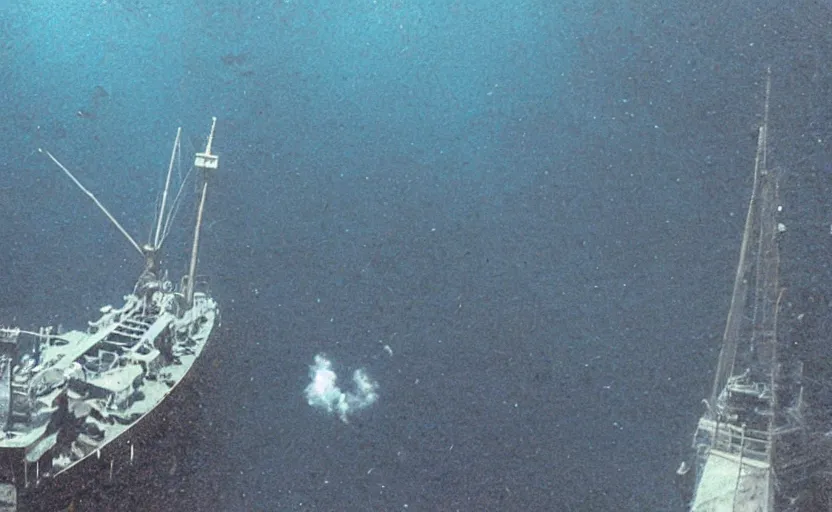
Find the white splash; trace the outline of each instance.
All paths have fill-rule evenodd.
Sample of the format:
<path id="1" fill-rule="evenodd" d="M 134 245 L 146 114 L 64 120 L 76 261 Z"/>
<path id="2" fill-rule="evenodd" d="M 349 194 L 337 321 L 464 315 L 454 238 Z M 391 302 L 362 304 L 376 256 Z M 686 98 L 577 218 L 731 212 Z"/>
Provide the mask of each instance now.
<path id="1" fill-rule="evenodd" d="M 361 369 L 355 371 L 353 375 L 354 391 L 343 392 L 336 383 L 337 375 L 332 369 L 332 363 L 320 353 L 314 357 L 314 364 L 310 366 L 310 376 L 311 382 L 305 389 L 306 397 L 309 405 L 329 413 L 337 413 L 342 421 L 348 423 L 348 415 L 372 405 L 378 398 L 377 390 L 379 385 L 374 381 Z"/>

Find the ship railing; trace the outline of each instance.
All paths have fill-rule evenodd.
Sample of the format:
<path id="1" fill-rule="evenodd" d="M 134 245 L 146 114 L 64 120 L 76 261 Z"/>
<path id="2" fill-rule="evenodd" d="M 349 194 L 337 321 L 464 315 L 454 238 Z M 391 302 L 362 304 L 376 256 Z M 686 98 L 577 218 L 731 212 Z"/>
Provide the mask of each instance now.
<path id="1" fill-rule="evenodd" d="M 762 461 L 768 460 L 772 442 L 772 436 L 768 431 L 750 428 L 722 422 L 708 418 L 701 418 L 695 436 L 695 445 L 699 448 L 709 450 L 717 450 L 724 453 L 743 457 L 747 457 Z"/>

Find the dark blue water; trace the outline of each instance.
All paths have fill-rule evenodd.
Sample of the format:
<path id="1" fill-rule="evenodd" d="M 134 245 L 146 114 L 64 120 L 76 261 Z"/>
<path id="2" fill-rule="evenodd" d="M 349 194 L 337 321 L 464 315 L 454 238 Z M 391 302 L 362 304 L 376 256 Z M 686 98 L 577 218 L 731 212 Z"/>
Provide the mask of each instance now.
<path id="1" fill-rule="evenodd" d="M 215 115 L 221 170 L 211 189 L 200 269 L 210 277 L 224 317 L 210 354 L 203 392 L 192 397 L 203 417 L 172 465 L 152 474 L 154 493 L 105 497 L 111 504 L 142 503 L 157 510 L 670 510 L 678 504 L 671 474 L 687 452 L 702 398 L 709 392 L 738 251 L 751 174 L 765 67 L 773 66 L 773 156 L 790 176 L 782 194 L 796 223 L 785 265 L 795 271 L 789 284 L 820 295 L 829 287 L 827 263 L 829 164 L 829 30 L 816 20 L 827 7 L 728 4 L 700 9 L 688 2 L 671 3 L 330 1 L 108 0 L 0 6 L 0 241 L 0 323 L 29 327 L 51 323 L 77 327 L 129 290 L 142 265 L 134 251 L 37 148 L 45 146 L 69 166 L 137 237 L 145 238 L 177 125 L 185 131 L 184 150 L 198 149 Z M 343 379 L 361 367 L 379 383 L 379 401 L 344 423 L 307 406 L 303 394 L 315 353 L 331 356 Z M 182 234 L 168 246 L 167 261 L 177 273 L 183 269 L 188 240 Z"/>

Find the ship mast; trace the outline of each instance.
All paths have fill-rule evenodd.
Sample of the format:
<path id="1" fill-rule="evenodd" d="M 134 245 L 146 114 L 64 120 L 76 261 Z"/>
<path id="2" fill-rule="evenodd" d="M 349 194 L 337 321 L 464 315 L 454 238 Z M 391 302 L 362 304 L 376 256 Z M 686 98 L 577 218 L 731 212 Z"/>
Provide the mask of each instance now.
<path id="1" fill-rule="evenodd" d="M 753 183 L 729 313 L 713 387 L 705 414 L 700 418 L 694 438 L 696 472 L 692 474 L 684 463 L 676 473 L 684 479 L 689 473 L 695 480 L 690 510 L 696 512 L 723 510 L 742 511 L 766 511 L 779 510 L 800 494 L 809 473 L 819 462 L 809 442 L 800 408 L 802 401 L 802 386 L 798 380 L 791 382 L 785 377 L 787 369 L 780 357 L 777 320 L 783 293 L 779 280 L 779 262 L 778 235 L 784 228 L 778 221 L 778 171 L 768 165 L 770 70 L 766 79 L 764 113 L 758 134 Z M 782 508 L 782 510 L 816 510 L 800 508 Z"/>
<path id="2" fill-rule="evenodd" d="M 187 281 L 186 299 L 188 304 L 193 304 L 195 274 L 198 255 L 200 233 L 207 192 L 209 173 L 218 169 L 218 156 L 211 153 L 213 139 L 217 118 L 213 116 L 211 130 L 207 142 L 205 151 L 200 153 L 196 153 L 195 158 L 194 165 L 200 172 L 200 177 L 202 182 L 200 202 L 198 208 L 188 276 Z"/>
<path id="3" fill-rule="evenodd" d="M 179 185 L 179 190 L 173 200 L 172 205 L 168 208 L 168 199 L 173 169 L 181 147 L 181 126 L 175 139 L 160 205 L 155 221 L 155 229 L 151 234 L 151 240 L 141 247 L 97 198 L 55 157 L 48 151 L 38 147 L 38 151 L 47 155 L 73 182 L 79 189 L 87 195 L 126 239 L 145 258 L 145 272 L 154 274 L 156 270 L 158 253 L 168 234 L 172 220 L 176 213 L 184 185 L 184 181 Z M 198 210 L 189 270 L 185 293 L 188 303 L 192 302 L 194 290 L 193 282 L 196 268 L 200 230 L 207 192 L 208 172 L 218 169 L 218 156 L 211 153 L 214 132 L 217 118 L 213 116 L 212 125 L 205 151 L 196 154 L 194 165 L 200 172 L 202 183 L 202 191 Z"/>
<path id="4" fill-rule="evenodd" d="M 743 342 L 747 343 L 748 354 L 754 354 L 755 363 L 753 370 L 757 379 L 763 373 L 763 381 L 770 374 L 774 361 L 772 351 L 776 342 L 775 332 L 778 296 L 780 292 L 778 281 L 779 257 L 776 242 L 777 229 L 776 216 L 777 180 L 776 173 L 768 167 L 768 146 L 769 101 L 771 84 L 770 69 L 766 80 L 763 121 L 758 130 L 752 189 L 728 317 L 723 336 L 723 343 L 709 401 L 710 406 L 715 406 L 731 377 L 736 375 L 737 360 L 739 345 Z"/>
<path id="5" fill-rule="evenodd" d="M 47 155 L 73 182 L 80 190 L 86 194 L 105 215 L 110 221 L 127 239 L 134 248 L 145 257 L 145 252 L 140 245 L 139 245 L 95 196 L 94 194 L 84 187 L 76 177 L 55 157 L 48 151 L 38 147 L 38 151 Z"/>
<path id="6" fill-rule="evenodd" d="M 156 214 L 156 220 L 155 233 L 151 230 L 151 240 L 142 247 L 145 258 L 145 272 L 155 276 L 157 266 L 158 253 L 165 240 L 170 223 L 175 213 L 180 194 L 184 186 L 184 182 L 180 184 L 180 189 L 174 201 L 174 205 L 166 212 L 173 167 L 177 159 L 177 155 L 181 145 L 181 127 L 178 127 L 177 134 L 172 149 L 171 156 L 167 173 L 160 206 Z"/>
<path id="7" fill-rule="evenodd" d="M 179 126 L 172 150 L 169 166 L 167 174 L 160 207 L 157 213 L 157 225 L 152 245 L 154 249 L 159 250 L 164 239 L 163 228 L 163 220 L 166 225 L 168 220 L 165 217 L 166 206 L 171 180 L 173 167 L 176 160 L 177 154 L 180 147 L 181 133 L 181 128 Z"/>

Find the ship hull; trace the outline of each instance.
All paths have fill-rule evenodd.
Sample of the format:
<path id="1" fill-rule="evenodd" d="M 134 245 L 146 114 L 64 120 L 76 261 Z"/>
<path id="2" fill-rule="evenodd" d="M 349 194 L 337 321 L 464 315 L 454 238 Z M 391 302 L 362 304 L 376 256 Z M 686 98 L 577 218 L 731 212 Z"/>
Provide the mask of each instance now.
<path id="1" fill-rule="evenodd" d="M 196 422 L 194 407 L 185 397 L 194 391 L 192 385 L 209 338 L 218 322 L 218 311 L 214 300 L 202 292 L 195 294 L 192 306 L 175 314 L 156 307 L 144 294 L 127 296 L 124 308 L 106 307 L 104 316 L 86 333 L 74 331 L 61 335 L 58 342 L 38 339 L 40 360 L 49 361 L 34 367 L 48 370 L 33 370 L 20 359 L 18 364 L 7 363 L 3 375 L 11 378 L 10 406 L 6 408 L 9 419 L 5 439 L 0 440 L 0 512 L 67 510 L 110 510 L 97 500 L 125 487 L 124 499 L 147 493 L 147 481 L 174 472 L 164 467 L 177 465 L 177 450 L 185 449 L 178 441 Z M 155 301 L 170 306 L 179 293 L 152 294 Z M 59 350 L 71 354 L 83 353 L 69 364 L 64 355 L 54 356 L 49 352 Z M 147 509 L 145 498 L 141 506 L 129 508 L 122 502 L 111 509 Z M 59 378 L 50 378 L 61 363 L 68 367 Z M 33 427 L 11 420 L 20 417 L 40 424 Z M 111 364 L 96 375 L 99 362 L 106 358 Z M 21 337 L 17 331 L 6 332 L 6 341 Z M 13 385 L 23 378 L 26 386 Z"/>
<path id="2" fill-rule="evenodd" d="M 200 359 L 167 398 L 130 428 L 100 450 L 100 455 L 93 455 L 79 462 L 68 470 L 52 478 L 38 478 L 36 465 L 24 463 L 25 455 L 23 449 L 7 449 L 0 451 L 0 464 L 5 468 L 16 468 L 13 475 L 5 474 L 14 484 L 17 496 L 16 511 L 21 512 L 81 511 L 170 510 L 165 504 L 165 489 L 171 488 L 171 480 L 178 477 L 179 468 L 191 445 L 188 440 L 201 419 L 202 410 L 192 397 L 200 389 L 199 382 L 204 372 Z"/>

